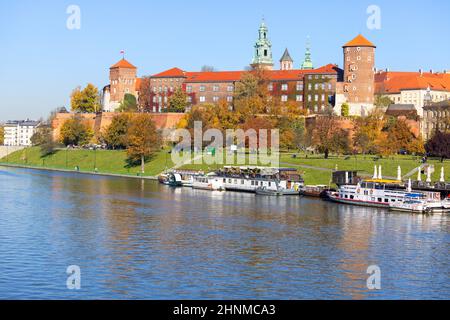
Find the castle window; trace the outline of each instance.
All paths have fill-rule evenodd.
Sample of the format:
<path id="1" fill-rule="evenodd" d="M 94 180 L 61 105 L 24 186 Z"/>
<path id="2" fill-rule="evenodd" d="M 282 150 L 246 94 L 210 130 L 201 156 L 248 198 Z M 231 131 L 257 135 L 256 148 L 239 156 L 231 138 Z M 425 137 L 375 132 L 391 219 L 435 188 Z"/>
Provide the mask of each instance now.
<path id="1" fill-rule="evenodd" d="M 204 96 L 200 96 L 199 99 L 200 102 L 205 102 L 206 101 L 206 97 Z"/>
<path id="2" fill-rule="evenodd" d="M 311 97 L 312 99 L 311 95 L 308 95 L 308 101 L 311 101 L 312 100 Z"/>
<path id="3" fill-rule="evenodd" d="M 233 85 L 229 85 L 227 88 L 228 93 L 229 92 L 233 92 L 234 88 L 234 86 Z"/>
<path id="4" fill-rule="evenodd" d="M 273 91 L 273 85 L 271 82 L 268 86 L 268 91 Z"/>
<path id="5" fill-rule="evenodd" d="M 219 101 L 219 97 L 218 96 L 214 96 L 213 98 L 213 102 L 218 102 Z"/>
<path id="6" fill-rule="evenodd" d="M 202 85 L 200 87 L 200 92 L 204 92 L 205 91 L 205 87 L 206 86 Z"/>
<path id="7" fill-rule="evenodd" d="M 286 95 L 282 95 L 281 98 L 282 103 L 283 102 L 287 102 L 288 100 L 288 96 Z"/>
<path id="8" fill-rule="evenodd" d="M 227 102 L 232 102 L 233 100 L 233 96 L 227 96 Z"/>
<path id="9" fill-rule="evenodd" d="M 315 99 L 313 100 L 318 101 L 318 95 L 316 93 L 315 98 Z"/>
<path id="10" fill-rule="evenodd" d="M 190 85 L 186 86 L 186 91 L 187 93 L 191 93 L 192 91 L 192 87 L 193 86 Z"/>
<path id="11" fill-rule="evenodd" d="M 216 92 L 220 91 L 219 90 L 219 86 L 218 85 L 214 85 L 213 87 L 213 91 Z"/>
<path id="12" fill-rule="evenodd" d="M 308 90 L 311 90 L 312 89 L 312 85 L 310 82 L 308 85 Z"/>
<path id="13" fill-rule="evenodd" d="M 332 85 L 330 82 L 328 85 L 328 89 L 331 90 L 332 90 Z"/>
<path id="14" fill-rule="evenodd" d="M 267 50 L 264 50 L 264 56 L 267 57 Z"/>
<path id="15" fill-rule="evenodd" d="M 322 94 L 321 96 L 321 100 L 324 101 L 325 101 L 325 94 Z"/>
<path id="16" fill-rule="evenodd" d="M 296 89 L 298 90 L 296 91 L 302 91 L 303 89 L 303 84 L 301 83 L 297 83 Z"/>
<path id="17" fill-rule="evenodd" d="M 303 96 L 301 95 L 297 95 L 296 97 L 296 101 L 299 102 L 303 101 Z"/>
<path id="18" fill-rule="evenodd" d="M 361 51 L 361 47 L 357 47 L 357 51 Z"/>
<path id="19" fill-rule="evenodd" d="M 287 91 L 288 89 L 288 84 L 282 84 L 282 88 L 281 86 L 282 91 Z"/>
<path id="20" fill-rule="evenodd" d="M 361 60 L 361 56 L 357 56 L 357 60 L 360 61 Z"/>
<path id="21" fill-rule="evenodd" d="M 314 89 L 317 90 L 318 90 L 319 85 L 317 83 L 314 85 Z"/>

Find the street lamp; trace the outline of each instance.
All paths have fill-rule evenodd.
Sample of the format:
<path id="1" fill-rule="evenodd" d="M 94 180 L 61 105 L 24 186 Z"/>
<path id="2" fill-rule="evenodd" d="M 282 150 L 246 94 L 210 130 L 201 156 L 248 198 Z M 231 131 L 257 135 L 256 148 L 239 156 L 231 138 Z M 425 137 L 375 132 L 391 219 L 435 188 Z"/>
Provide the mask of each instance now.
<path id="1" fill-rule="evenodd" d="M 95 173 L 97 171 L 96 160 L 96 152 L 97 148 L 98 147 L 94 146 L 94 169 Z"/>

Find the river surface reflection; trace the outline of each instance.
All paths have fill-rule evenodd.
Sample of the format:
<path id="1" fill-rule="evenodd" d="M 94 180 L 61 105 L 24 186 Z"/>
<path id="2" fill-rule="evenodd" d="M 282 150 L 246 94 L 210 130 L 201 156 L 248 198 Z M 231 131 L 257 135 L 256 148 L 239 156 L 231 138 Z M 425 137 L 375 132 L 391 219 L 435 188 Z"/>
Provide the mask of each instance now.
<path id="1" fill-rule="evenodd" d="M 450 215 L 427 216 L 391 213 L 387 210 L 341 205 L 310 198 L 290 197 L 277 198 L 230 192 L 221 193 L 188 189 L 174 189 L 149 181 L 0 167 L 0 298 L 65 299 L 117 298 L 176 299 L 361 299 L 383 298 L 394 299 L 450 298 L 449 231 Z M 81 269 L 81 290 L 68 290 L 66 286 L 66 267 L 77 264 Z M 381 267 L 381 290 L 367 290 L 367 268 L 370 264 Z"/>

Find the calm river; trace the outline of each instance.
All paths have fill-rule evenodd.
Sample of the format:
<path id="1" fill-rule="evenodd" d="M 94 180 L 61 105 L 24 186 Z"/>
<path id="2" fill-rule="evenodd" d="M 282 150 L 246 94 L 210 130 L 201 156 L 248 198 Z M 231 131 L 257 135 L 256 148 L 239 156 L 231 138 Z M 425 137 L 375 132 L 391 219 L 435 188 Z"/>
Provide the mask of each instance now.
<path id="1" fill-rule="evenodd" d="M 228 192 L 224 193 L 170 188 L 151 181 L 50 172 L 0 167 L 0 298 L 5 299 L 105 299 L 109 298 L 182 299 L 360 299 L 386 298 L 393 299 L 450 298 L 450 215 L 427 216 L 392 213 L 385 210 L 334 204 L 316 199 L 295 197 L 278 198 Z M 69 290 L 66 285 L 68 265 L 78 265 L 81 270 L 81 290 Z M 377 264 L 381 271 L 381 290 L 367 290 L 367 267 Z"/>

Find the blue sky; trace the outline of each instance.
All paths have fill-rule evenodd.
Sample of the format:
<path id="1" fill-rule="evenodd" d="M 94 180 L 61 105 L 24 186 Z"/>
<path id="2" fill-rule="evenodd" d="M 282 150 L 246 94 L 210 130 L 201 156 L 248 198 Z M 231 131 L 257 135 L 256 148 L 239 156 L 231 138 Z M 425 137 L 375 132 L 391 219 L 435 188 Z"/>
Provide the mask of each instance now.
<path id="1" fill-rule="evenodd" d="M 92 82 L 99 88 L 108 83 L 108 67 L 120 59 L 120 50 L 126 50 L 126 58 L 138 67 L 138 75 L 150 75 L 175 66 L 196 72 L 203 65 L 211 65 L 220 70 L 243 69 L 251 60 L 258 27 L 263 15 L 269 28 L 269 36 L 272 42 L 274 59 L 278 61 L 287 46 L 297 68 L 304 55 L 306 37 L 311 36 L 313 63 L 318 66 L 333 62 L 342 66 L 342 45 L 360 32 L 377 45 L 376 67 L 394 70 L 450 70 L 450 42 L 448 38 L 450 23 L 448 16 L 450 9 L 449 1 L 387 1 L 383 0 L 335 1 L 329 0 L 315 1 L 293 0 L 273 1 L 225 0 L 117 1 L 112 0 L 32 1 L 1 1 L 0 3 L 0 42 L 2 50 L 0 62 L 0 120 L 46 117 L 53 108 L 69 104 L 69 95 L 74 87 Z M 81 8 L 81 30 L 66 29 L 67 8 L 72 3 Z M 381 8 L 381 30 L 369 30 L 366 25 L 368 6 L 374 4 Z"/>

